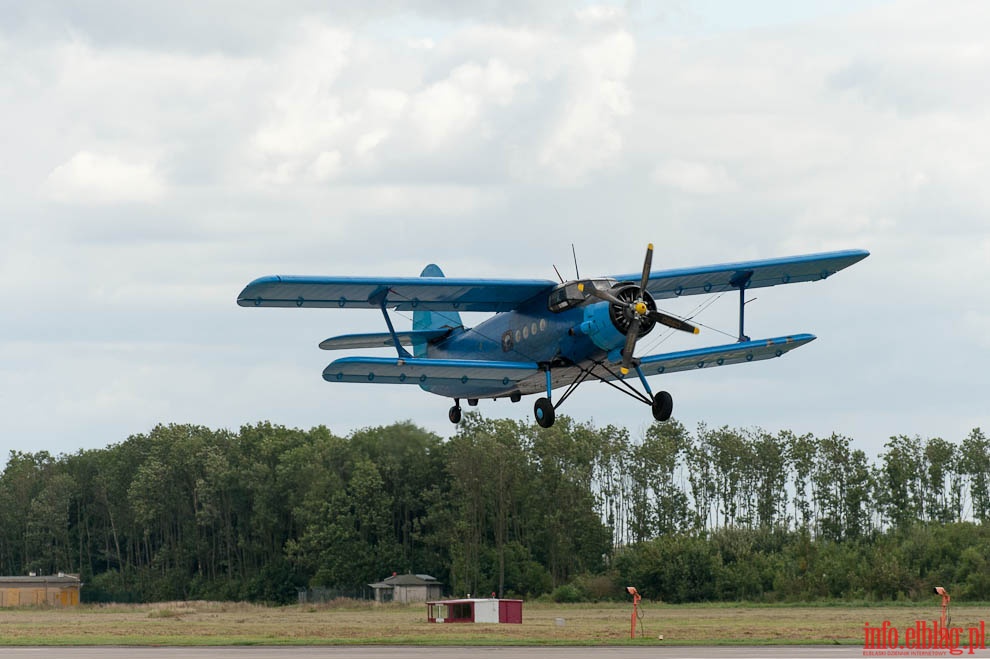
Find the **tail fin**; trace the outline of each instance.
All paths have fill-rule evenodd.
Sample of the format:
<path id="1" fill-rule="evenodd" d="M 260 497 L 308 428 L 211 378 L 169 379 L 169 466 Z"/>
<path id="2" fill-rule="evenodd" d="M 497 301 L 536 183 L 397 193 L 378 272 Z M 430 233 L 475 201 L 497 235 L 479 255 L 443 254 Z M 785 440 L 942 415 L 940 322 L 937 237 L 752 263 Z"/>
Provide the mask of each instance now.
<path id="1" fill-rule="evenodd" d="M 462 329 L 463 325 L 459 313 L 455 311 L 413 311 L 413 330 Z M 420 276 L 425 277 L 444 277 L 443 273 L 437 265 L 431 264 L 425 267 Z M 426 342 L 414 342 L 414 357 L 426 357 L 428 346 Z"/>

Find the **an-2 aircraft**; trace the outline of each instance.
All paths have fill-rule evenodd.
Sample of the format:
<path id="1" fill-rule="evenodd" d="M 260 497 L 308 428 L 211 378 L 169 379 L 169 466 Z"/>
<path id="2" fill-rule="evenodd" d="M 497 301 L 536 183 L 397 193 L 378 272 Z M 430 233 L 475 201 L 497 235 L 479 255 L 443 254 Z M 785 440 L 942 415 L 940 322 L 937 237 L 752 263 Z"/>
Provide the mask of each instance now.
<path id="1" fill-rule="evenodd" d="M 520 400 L 524 394 L 542 393 L 533 406 L 537 423 L 545 429 L 554 423 L 555 411 L 583 381 L 599 380 L 651 406 L 654 418 L 663 422 L 671 417 L 673 402 L 669 392 L 651 393 L 648 376 L 758 361 L 780 356 L 817 338 L 807 333 L 752 340 L 744 334 L 745 291 L 783 284 L 822 280 L 870 255 L 866 250 L 850 250 L 708 266 L 652 271 L 653 248 L 650 244 L 641 273 L 557 282 L 539 279 L 483 279 L 445 278 L 437 265 L 428 265 L 419 277 L 268 276 L 251 281 L 236 299 L 240 306 L 381 310 L 388 332 L 335 336 L 318 344 L 325 350 L 393 347 L 397 357 L 350 356 L 337 359 L 324 369 L 323 378 L 329 382 L 417 385 L 427 392 L 454 399 L 448 415 L 451 422 L 460 422 L 462 398 L 474 407 L 481 398 Z M 735 343 L 639 357 L 634 357 L 635 344 L 659 324 L 690 333 L 699 333 L 696 325 L 658 310 L 656 300 L 699 294 L 711 294 L 736 290 L 739 294 L 739 337 Z M 413 330 L 396 331 L 388 311 L 412 311 Z M 474 328 L 465 328 L 459 316 L 459 311 L 495 313 Z M 554 403 L 554 390 L 567 387 Z"/>

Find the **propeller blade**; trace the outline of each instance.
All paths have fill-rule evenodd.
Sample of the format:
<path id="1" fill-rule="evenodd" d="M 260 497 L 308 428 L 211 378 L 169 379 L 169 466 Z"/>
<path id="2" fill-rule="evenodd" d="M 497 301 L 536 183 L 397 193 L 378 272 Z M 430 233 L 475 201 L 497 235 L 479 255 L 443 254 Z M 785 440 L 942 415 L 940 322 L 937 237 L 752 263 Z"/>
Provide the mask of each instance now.
<path id="1" fill-rule="evenodd" d="M 647 288 L 648 281 L 652 266 L 653 244 L 649 242 L 647 249 L 646 256 L 644 262 L 640 290 L 640 297 L 643 297 Z"/>
<path id="2" fill-rule="evenodd" d="M 678 330 L 696 334 L 700 332 L 699 328 L 683 320 L 659 311 L 654 311 L 649 314 L 650 318 L 668 327 Z"/>
<path id="3" fill-rule="evenodd" d="M 632 362 L 635 346 L 637 341 L 640 324 L 640 318 L 637 314 L 631 321 L 626 335 L 626 339 L 622 354 L 622 358 L 621 373 L 624 375 L 628 374 Z"/>
<path id="4" fill-rule="evenodd" d="M 610 292 L 597 289 L 594 285 L 588 285 L 583 282 L 579 284 L 579 290 L 598 298 L 623 307 L 628 307 L 630 303 L 622 300 L 618 298 Z"/>

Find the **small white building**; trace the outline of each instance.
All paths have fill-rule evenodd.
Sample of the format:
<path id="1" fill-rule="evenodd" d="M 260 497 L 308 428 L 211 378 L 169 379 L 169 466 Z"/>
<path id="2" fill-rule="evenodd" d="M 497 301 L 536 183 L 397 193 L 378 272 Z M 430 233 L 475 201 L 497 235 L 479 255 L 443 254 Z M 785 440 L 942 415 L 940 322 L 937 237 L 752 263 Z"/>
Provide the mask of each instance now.
<path id="1" fill-rule="evenodd" d="M 486 599 L 474 598 L 434 601 L 427 601 L 428 621 L 438 623 L 472 622 L 477 623 L 501 623 L 522 624 L 522 608 L 523 600 L 513 599 Z"/>

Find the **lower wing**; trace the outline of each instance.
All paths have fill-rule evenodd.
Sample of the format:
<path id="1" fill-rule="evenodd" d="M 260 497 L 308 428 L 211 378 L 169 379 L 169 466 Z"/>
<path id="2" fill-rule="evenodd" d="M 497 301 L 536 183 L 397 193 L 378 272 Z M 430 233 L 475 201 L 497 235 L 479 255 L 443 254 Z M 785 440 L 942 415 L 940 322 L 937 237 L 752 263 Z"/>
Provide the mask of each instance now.
<path id="1" fill-rule="evenodd" d="M 788 352 L 813 341 L 816 337 L 811 334 L 796 334 L 796 335 L 748 341 L 731 344 L 649 356 L 640 359 L 641 368 L 646 376 L 758 361 L 779 357 Z"/>
<path id="2" fill-rule="evenodd" d="M 467 389 L 513 389 L 517 383 L 540 372 L 539 366 L 534 362 L 513 362 L 451 359 L 352 357 L 346 357 L 334 361 L 324 369 L 323 378 L 329 382 L 369 383 L 382 384 L 411 384 L 420 385 L 427 389 L 439 386 L 458 386 Z"/>
<path id="3" fill-rule="evenodd" d="M 760 361 L 782 356 L 789 351 L 813 341 L 816 337 L 810 334 L 797 334 L 790 336 L 771 338 L 648 356 L 639 359 L 643 374 L 647 377 L 683 371 Z M 562 366 L 552 369 L 552 383 L 554 388 L 566 386 L 580 379 L 609 381 L 637 379 L 632 375 L 622 376 L 617 364 L 587 362 L 574 366 Z M 546 385 L 545 372 L 536 372 L 519 383 L 518 390 L 524 394 L 538 393 L 545 390 Z"/>
<path id="4" fill-rule="evenodd" d="M 546 374 L 536 362 L 518 362 L 450 359 L 357 357 L 338 358 L 324 369 L 323 378 L 329 382 L 385 384 L 412 384 L 445 396 L 500 396 L 516 390 L 524 394 L 546 391 Z M 777 358 L 816 339 L 812 334 L 797 334 L 790 336 L 771 338 L 649 356 L 639 359 L 644 375 L 648 376 Z M 582 377 L 589 367 L 577 366 L 560 366 L 551 370 L 553 387 L 565 386 Z M 600 365 L 590 365 L 594 379 L 621 380 L 618 369 Z"/>

